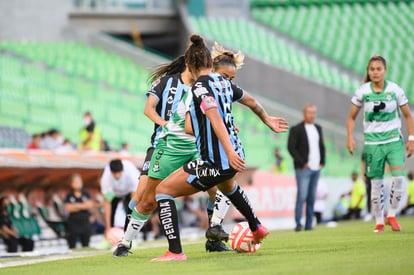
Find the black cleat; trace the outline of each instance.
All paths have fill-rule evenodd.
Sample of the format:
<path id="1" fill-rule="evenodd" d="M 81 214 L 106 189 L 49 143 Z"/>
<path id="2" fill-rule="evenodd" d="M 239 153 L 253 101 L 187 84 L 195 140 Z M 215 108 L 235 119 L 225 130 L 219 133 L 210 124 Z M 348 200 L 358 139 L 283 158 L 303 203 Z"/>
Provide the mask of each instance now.
<path id="1" fill-rule="evenodd" d="M 116 248 L 113 252 L 113 257 L 124 257 L 128 256 L 129 253 L 133 253 L 130 251 L 131 245 L 129 247 L 123 244 L 124 243 L 119 243 Z"/>
<path id="2" fill-rule="evenodd" d="M 223 229 L 221 225 L 216 225 L 212 227 L 210 227 L 208 228 L 205 235 L 208 240 L 213 241 L 221 241 L 223 240 L 227 242 L 229 237 L 228 233 L 226 233 Z"/>
<path id="3" fill-rule="evenodd" d="M 213 241 L 207 240 L 205 245 L 206 249 L 206 251 L 211 252 L 215 252 L 232 251 L 221 241 Z"/>

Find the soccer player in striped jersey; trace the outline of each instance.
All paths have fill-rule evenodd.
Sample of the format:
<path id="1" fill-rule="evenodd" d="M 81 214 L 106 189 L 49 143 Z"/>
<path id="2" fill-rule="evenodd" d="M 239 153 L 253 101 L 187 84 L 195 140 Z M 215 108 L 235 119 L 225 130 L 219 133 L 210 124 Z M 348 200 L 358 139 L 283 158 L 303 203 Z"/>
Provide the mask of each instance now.
<path id="1" fill-rule="evenodd" d="M 175 110 L 184 92 L 188 89 L 192 82 L 191 74 L 185 70 L 184 56 L 181 56 L 170 63 L 164 64 L 158 67 L 152 74 L 149 79 L 149 82 L 153 84 L 147 94 L 147 101 L 144 109 L 144 113 L 150 120 L 154 122 L 154 130 L 150 140 L 150 145 L 147 150 L 141 174 L 137 188 L 130 203 L 130 208 L 136 207 L 135 205 L 141 198 L 147 186 L 148 174 L 148 169 L 153 152 L 158 142 L 159 136 L 163 128 L 167 123 Z"/>
<path id="2" fill-rule="evenodd" d="M 129 225 L 127 227 L 123 238 L 112 254 L 116 257 L 120 257 L 127 256 L 132 242 L 157 206 L 155 199 L 155 188 L 161 181 L 185 163 L 198 157 L 198 152 L 195 143 L 195 137 L 185 134 L 184 127 L 185 115 L 192 99 L 191 93 L 188 93 L 192 80 L 191 75 L 185 65 L 184 59 L 187 54 L 186 54 L 170 64 L 162 66 L 153 74 L 152 79 L 156 78 L 164 74 L 153 86 L 158 87 L 164 87 L 168 83 L 168 92 L 175 88 L 180 91 L 180 101 L 174 103 L 170 109 L 172 115 L 165 112 L 160 112 L 168 115 L 170 118 L 168 122 L 164 124 L 162 130 L 156 124 L 151 142 L 152 146 L 150 153 L 146 155 L 150 160 L 148 164 L 144 164 L 146 173 L 145 184 L 141 192 L 137 192 L 131 205 L 132 213 Z M 224 251 L 229 249 L 220 240 L 228 238 L 228 234 L 221 227 L 222 218 L 228 210 L 229 203 L 219 191 L 216 196 L 217 188 L 212 188 L 208 191 L 209 197 L 207 209 L 209 219 L 219 224 L 219 228 L 215 227 L 216 233 L 220 238 L 213 240 L 208 240 L 206 244 L 206 249 L 210 251 Z M 154 94 L 159 98 L 164 98 L 163 102 L 171 102 L 170 96 L 158 88 L 148 92 Z M 156 115 L 153 115 L 152 120 L 157 123 L 156 119 Z M 165 106 L 155 108 L 163 110 Z M 180 83 L 181 79 L 186 81 Z M 184 67 L 184 72 L 180 73 Z M 134 202 L 138 202 L 137 206 Z"/>
<path id="3" fill-rule="evenodd" d="M 393 180 L 390 195 L 390 204 L 385 222 L 390 225 L 393 231 L 400 231 L 400 227 L 395 217 L 396 213 L 399 209 L 401 199 L 404 195 L 405 191 L 405 158 L 404 141 L 401 132 L 401 124 L 400 111 L 405 118 L 408 135 L 408 140 L 406 144 L 406 152 L 408 157 L 412 155 L 414 148 L 414 128 L 413 121 L 407 99 L 403 90 L 396 84 L 390 81 L 385 80 L 385 76 L 387 67 L 385 59 L 379 55 L 375 55 L 369 60 L 364 84 L 358 89 L 352 99 L 352 105 L 347 122 L 347 132 L 348 136 L 347 147 L 350 153 L 354 154 L 355 142 L 353 138 L 353 132 L 356 118 L 361 108 L 363 108 L 364 116 L 364 146 L 363 151 L 365 162 L 366 176 L 372 179 L 371 195 L 372 209 L 376 220 L 375 233 L 384 231 L 384 166 L 386 161 L 390 168 Z"/>
<path id="4" fill-rule="evenodd" d="M 193 194 L 200 191 L 205 191 L 217 185 L 220 190 L 225 194 L 242 214 L 247 218 L 256 243 L 261 242 L 269 232 L 260 222 L 253 212 L 248 199 L 242 188 L 235 184 L 234 177 L 238 171 L 244 171 L 244 151 L 233 123 L 233 118 L 231 114 L 231 106 L 234 101 L 243 100 L 246 96 L 247 103 L 256 114 L 275 132 L 287 132 L 287 122 L 282 118 L 270 117 L 255 100 L 241 89 L 234 85 L 226 78 L 216 73 L 211 73 L 212 65 L 211 55 L 200 35 L 192 35 L 190 39 L 189 55 L 186 59 L 186 64 L 195 79 L 199 79 L 192 86 L 191 91 L 193 98 L 186 121 L 186 131 L 195 133 L 197 149 L 200 155 L 199 159 L 190 161 L 177 170 L 158 185 L 156 190 L 160 221 L 165 235 L 169 243 L 169 250 L 162 256 L 152 260 L 156 261 L 187 260 L 182 250 L 178 227 L 178 221 L 177 212 L 174 201 L 175 197 Z M 237 66 L 233 66 L 233 77 Z M 231 62 L 231 56 L 226 61 Z M 231 75 L 226 75 L 231 79 Z"/>

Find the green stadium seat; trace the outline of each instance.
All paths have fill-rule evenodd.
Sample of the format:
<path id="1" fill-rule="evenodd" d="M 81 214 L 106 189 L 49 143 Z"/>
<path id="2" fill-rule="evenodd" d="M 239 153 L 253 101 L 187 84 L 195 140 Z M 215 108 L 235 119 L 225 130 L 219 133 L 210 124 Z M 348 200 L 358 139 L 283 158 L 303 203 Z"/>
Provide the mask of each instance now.
<path id="1" fill-rule="evenodd" d="M 334 1 L 324 0 L 322 1 L 288 1 L 282 4 L 277 1 L 264 1 L 265 4 L 252 4 L 252 16 L 261 23 L 266 24 L 291 37 L 356 73 L 361 75 L 361 79 L 365 72 L 366 63 L 373 54 L 380 54 L 388 60 L 388 79 L 397 83 L 409 92 L 414 89 L 412 82 L 404 75 L 411 74 L 414 66 L 414 57 L 408 49 L 413 45 L 414 41 L 412 34 L 414 23 L 414 2 L 400 1 Z M 341 80 L 341 89 L 348 89 L 358 85 L 346 83 Z M 409 64 L 409 69 L 401 69 L 400 64 Z M 380 31 L 381 35 L 371 35 L 374 29 Z M 409 95 L 410 102 L 414 104 L 414 98 Z M 329 85 L 331 81 L 321 80 Z M 383 18 L 394 18 L 387 21 Z"/>

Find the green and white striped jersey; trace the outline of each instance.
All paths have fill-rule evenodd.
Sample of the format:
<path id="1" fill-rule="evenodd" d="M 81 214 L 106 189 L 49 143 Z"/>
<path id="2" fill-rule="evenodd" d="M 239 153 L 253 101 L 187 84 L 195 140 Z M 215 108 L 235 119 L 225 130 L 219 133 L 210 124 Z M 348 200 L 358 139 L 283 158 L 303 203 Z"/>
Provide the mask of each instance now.
<path id="1" fill-rule="evenodd" d="M 184 129 L 185 123 L 185 118 L 186 114 L 189 110 L 193 100 L 192 93 L 188 91 L 186 91 L 183 96 L 179 103 L 175 112 L 169 121 L 164 128 L 162 133 L 160 134 L 160 138 L 166 139 L 166 146 L 165 150 L 170 150 L 176 153 L 193 154 L 198 151 L 196 145 L 194 136 L 186 134 Z"/>
<path id="2" fill-rule="evenodd" d="M 371 145 L 383 144 L 398 141 L 401 137 L 401 125 L 400 112 L 399 107 L 408 103 L 408 101 L 403 90 L 396 84 L 386 80 L 384 90 L 380 92 L 375 92 L 372 88 L 372 83 L 370 82 L 363 84 L 356 92 L 351 100 L 353 104 L 359 107 L 363 107 L 364 115 L 364 144 Z"/>

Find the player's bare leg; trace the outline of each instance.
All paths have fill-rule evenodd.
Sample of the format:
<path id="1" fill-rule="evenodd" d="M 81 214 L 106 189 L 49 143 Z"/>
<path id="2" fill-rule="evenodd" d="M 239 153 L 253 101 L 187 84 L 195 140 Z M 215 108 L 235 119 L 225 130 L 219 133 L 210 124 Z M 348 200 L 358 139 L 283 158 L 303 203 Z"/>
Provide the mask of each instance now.
<path id="1" fill-rule="evenodd" d="M 140 191 L 140 196 L 137 191 L 135 198 L 139 198 L 139 203 L 134 207 L 132 211 L 130 220 L 126 230 L 122 239 L 113 253 L 113 256 L 118 257 L 128 256 L 129 251 L 131 247 L 132 241 L 137 238 L 138 234 L 141 230 L 145 223 L 149 218 L 152 212 L 156 209 L 157 205 L 155 198 L 155 190 L 157 186 L 161 181 L 161 179 L 156 179 L 146 176 L 146 181 L 143 188 Z"/>

